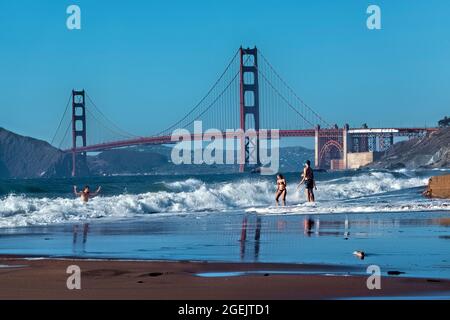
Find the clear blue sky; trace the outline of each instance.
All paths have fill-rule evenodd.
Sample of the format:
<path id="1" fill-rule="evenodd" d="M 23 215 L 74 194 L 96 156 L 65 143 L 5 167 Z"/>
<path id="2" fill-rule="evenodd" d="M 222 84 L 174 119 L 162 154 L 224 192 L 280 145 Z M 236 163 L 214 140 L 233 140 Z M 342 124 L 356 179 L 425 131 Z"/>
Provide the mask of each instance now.
<path id="1" fill-rule="evenodd" d="M 240 45 L 249 46 L 257 45 L 285 79 L 305 101 L 330 122 L 358 126 L 365 121 L 372 126 L 432 125 L 450 111 L 450 0 L 420 0 L 272 1 L 251 0 L 131 1 L 108 1 L 0 0 L 0 126 L 24 134 L 47 140 L 51 140 L 72 88 L 85 88 L 107 115 L 124 129 L 142 135 L 162 129 L 176 120 L 202 97 Z M 382 11 L 382 30 L 372 32 L 366 28 L 366 9 L 369 4 L 378 4 Z M 66 27 L 66 7 L 71 4 L 80 5 L 82 12 L 82 30 L 69 31 Z"/>

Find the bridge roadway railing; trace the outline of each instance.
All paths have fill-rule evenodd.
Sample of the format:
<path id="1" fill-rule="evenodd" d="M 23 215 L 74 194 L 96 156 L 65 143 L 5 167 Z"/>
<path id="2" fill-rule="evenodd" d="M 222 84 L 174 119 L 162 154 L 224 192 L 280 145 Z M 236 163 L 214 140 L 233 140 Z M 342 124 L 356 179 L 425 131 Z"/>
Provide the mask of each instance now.
<path id="1" fill-rule="evenodd" d="M 179 139 L 174 139 L 170 136 L 164 135 L 166 136 L 143 137 L 136 138 L 90 145 L 83 147 L 79 147 L 75 149 L 66 149 L 65 152 L 73 152 L 77 153 L 90 152 L 97 152 L 116 148 L 120 148 L 129 146 L 148 145 L 173 144 L 179 142 Z M 371 135 L 375 136 L 382 135 L 391 134 L 395 136 L 411 136 L 423 133 L 430 133 L 439 129 L 435 128 L 354 128 L 348 129 L 348 134 L 357 136 L 358 135 Z M 278 137 L 314 137 L 316 130 L 314 129 L 306 129 L 302 130 L 278 130 Z M 324 128 L 320 130 L 320 137 L 340 137 L 343 133 L 343 129 L 339 128 L 324 129 Z M 190 138 L 192 141 L 205 140 L 211 140 L 212 136 L 217 137 L 217 133 L 210 133 L 207 132 L 199 134 L 191 134 Z M 234 132 L 222 132 L 222 139 L 232 139 L 241 138 Z M 268 138 L 273 138 L 270 134 L 274 131 L 267 130 Z M 253 136 L 256 132 L 252 132 L 248 133 Z M 188 138 L 183 141 L 189 141 Z"/>

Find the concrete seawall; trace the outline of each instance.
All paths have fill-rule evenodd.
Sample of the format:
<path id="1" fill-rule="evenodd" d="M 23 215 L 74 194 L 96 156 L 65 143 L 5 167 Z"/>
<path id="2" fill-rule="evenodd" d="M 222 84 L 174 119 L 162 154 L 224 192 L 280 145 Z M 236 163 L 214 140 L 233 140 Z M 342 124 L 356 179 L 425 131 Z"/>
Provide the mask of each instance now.
<path id="1" fill-rule="evenodd" d="M 429 181 L 427 189 L 424 193 L 425 196 L 432 198 L 450 198 L 450 175 L 446 175 L 442 176 L 434 176 L 429 179 Z"/>

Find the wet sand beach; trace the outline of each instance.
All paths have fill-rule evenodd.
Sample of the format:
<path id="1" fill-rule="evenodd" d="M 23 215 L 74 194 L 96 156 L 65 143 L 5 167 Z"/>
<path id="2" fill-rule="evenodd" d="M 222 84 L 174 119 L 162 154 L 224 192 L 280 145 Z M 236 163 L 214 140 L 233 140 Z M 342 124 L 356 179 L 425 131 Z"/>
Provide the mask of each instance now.
<path id="1" fill-rule="evenodd" d="M 378 265 L 383 276 L 392 271 L 399 271 L 406 277 L 426 277 L 450 279 L 448 242 L 449 234 L 447 212 L 328 215 L 258 215 L 237 213 L 203 214 L 180 216 L 164 216 L 122 221 L 98 222 L 0 229 L 0 255 L 17 255 L 31 257 L 99 259 L 169 261 L 200 261 L 242 263 L 271 263 L 344 266 L 351 269 L 352 274 L 366 274 L 367 266 Z M 359 250 L 365 253 L 364 260 L 359 259 L 352 253 Z"/>
<path id="2" fill-rule="evenodd" d="M 289 264 L 241 263 L 226 263 L 147 261 L 87 260 L 67 259 L 41 259 L 33 260 L 3 255 L 0 259 L 0 299 L 176 299 L 186 300 L 195 299 L 310 299 L 372 298 L 404 296 L 449 296 L 450 288 L 450 281 L 424 278 L 412 278 L 385 276 L 381 278 L 381 290 L 369 290 L 366 285 L 367 276 L 343 276 L 344 267 Z M 78 265 L 81 270 L 81 290 L 67 290 L 66 281 L 69 276 L 66 272 L 69 265 Z M 313 274 L 319 268 L 327 274 Z M 233 272 L 243 272 L 234 276 Z"/>

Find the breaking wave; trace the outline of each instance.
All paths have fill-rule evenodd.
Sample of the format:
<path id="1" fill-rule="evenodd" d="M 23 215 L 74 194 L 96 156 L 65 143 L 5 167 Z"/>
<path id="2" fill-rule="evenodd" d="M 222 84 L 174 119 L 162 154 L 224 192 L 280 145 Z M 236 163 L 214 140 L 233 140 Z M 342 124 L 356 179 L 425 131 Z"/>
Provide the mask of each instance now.
<path id="1" fill-rule="evenodd" d="M 304 197 L 302 188 L 296 190 L 296 182 L 288 183 L 288 202 L 295 205 L 282 209 L 269 208 L 274 202 L 274 178 L 253 177 L 237 180 L 208 183 L 198 179 L 190 179 L 168 182 L 159 182 L 162 186 L 161 190 L 132 194 L 121 194 L 94 198 L 87 204 L 83 204 L 77 199 L 62 197 L 39 197 L 17 194 L 10 194 L 0 199 L 0 227 L 10 227 L 54 224 L 103 218 L 108 219 L 133 218 L 150 214 L 167 214 L 209 212 L 240 212 L 309 214 L 314 213 L 375 212 L 450 210 L 450 201 L 431 201 L 423 198 L 418 194 L 428 179 L 420 177 L 404 175 L 400 177 L 388 172 L 364 172 L 356 175 L 318 180 L 317 205 L 304 205 Z"/>

